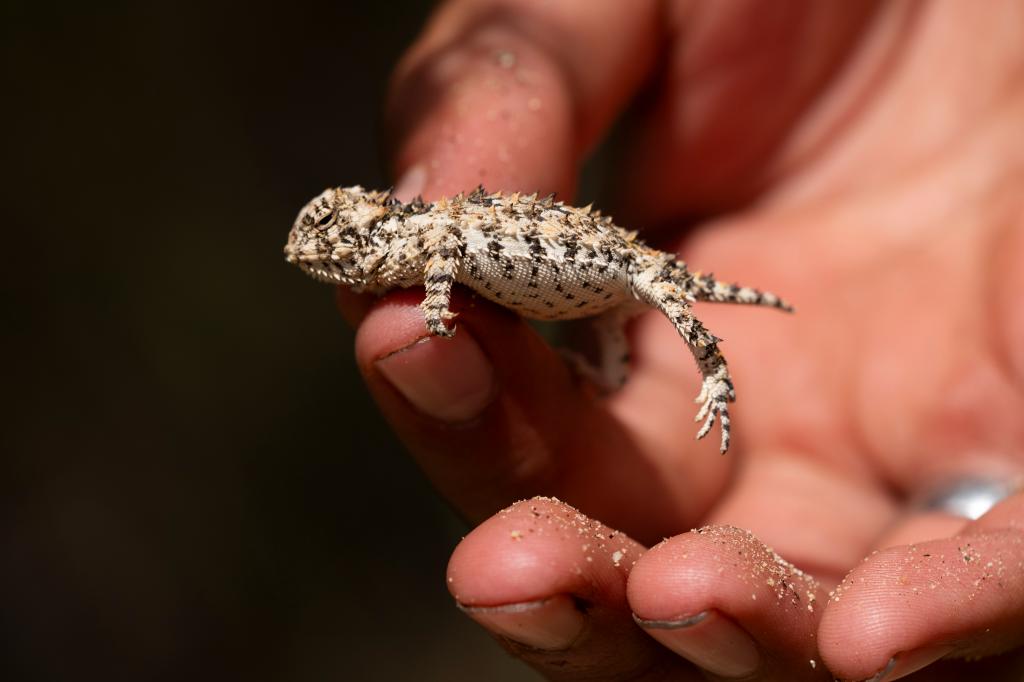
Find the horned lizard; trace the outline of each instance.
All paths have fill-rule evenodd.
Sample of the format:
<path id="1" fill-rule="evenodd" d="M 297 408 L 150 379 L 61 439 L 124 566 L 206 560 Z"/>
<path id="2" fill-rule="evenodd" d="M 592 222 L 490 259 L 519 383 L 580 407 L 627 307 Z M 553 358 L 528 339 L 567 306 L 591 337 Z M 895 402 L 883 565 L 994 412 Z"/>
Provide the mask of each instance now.
<path id="1" fill-rule="evenodd" d="M 286 258 L 316 279 L 374 293 L 422 284 L 426 289 L 422 307 L 428 332 L 448 338 L 455 333 L 448 301 L 455 281 L 488 299 L 532 319 L 562 320 L 595 315 L 601 341 L 599 381 L 607 387 L 624 382 L 629 353 L 623 325 L 630 317 L 651 306 L 664 313 L 692 352 L 703 378 L 695 421 L 703 421 L 696 438 L 706 437 L 717 418 L 721 425 L 721 452 L 726 453 L 731 439 L 728 403 L 736 400 L 733 384 L 716 338 L 691 314 L 691 302 L 706 301 L 762 305 L 789 311 L 793 308 L 773 294 L 717 281 L 710 275 L 691 271 L 673 255 L 652 248 L 590 207 L 575 208 L 554 200 L 554 196 L 487 194 L 481 186 L 469 194 L 427 203 L 418 198 L 405 204 L 386 192 L 368 191 L 358 186 L 326 190 L 300 210 L 285 248 Z"/>

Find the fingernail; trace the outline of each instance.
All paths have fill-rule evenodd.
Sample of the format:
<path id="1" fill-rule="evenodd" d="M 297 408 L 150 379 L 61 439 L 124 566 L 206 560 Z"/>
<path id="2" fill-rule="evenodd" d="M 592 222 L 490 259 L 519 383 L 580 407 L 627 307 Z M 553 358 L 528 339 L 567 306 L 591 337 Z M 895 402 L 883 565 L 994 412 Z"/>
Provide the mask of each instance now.
<path id="1" fill-rule="evenodd" d="M 422 414 L 444 422 L 457 422 L 469 420 L 479 415 L 492 400 L 495 390 L 494 369 L 474 339 L 463 327 L 451 338 L 427 337 L 374 363 L 383 376 Z"/>
<path id="2" fill-rule="evenodd" d="M 892 682 L 918 671 L 942 658 L 950 653 L 954 647 L 947 645 L 940 645 L 899 653 L 892 657 L 884 668 L 866 682 Z"/>
<path id="3" fill-rule="evenodd" d="M 894 656 L 888 662 L 885 667 L 865 682 L 881 682 L 886 679 L 894 679 L 888 677 L 895 667 L 898 659 Z"/>
<path id="4" fill-rule="evenodd" d="M 458 604 L 459 608 L 481 625 L 493 633 L 535 649 L 550 651 L 560 651 L 568 648 L 580 638 L 586 623 L 585 617 L 567 595 L 557 595 L 547 599 L 492 607 L 475 607 Z"/>
<path id="5" fill-rule="evenodd" d="M 708 610 L 692 616 L 675 620 L 645 620 L 634 615 L 635 622 L 660 643 L 704 670 L 723 677 L 746 677 L 756 672 L 760 664 L 760 655 L 753 639 L 730 619 L 714 610 Z"/>
<path id="6" fill-rule="evenodd" d="M 422 164 L 417 164 L 408 169 L 399 179 L 396 183 L 392 191 L 393 196 L 404 202 L 408 202 L 422 193 L 426 185 L 427 175 L 425 168 Z"/>

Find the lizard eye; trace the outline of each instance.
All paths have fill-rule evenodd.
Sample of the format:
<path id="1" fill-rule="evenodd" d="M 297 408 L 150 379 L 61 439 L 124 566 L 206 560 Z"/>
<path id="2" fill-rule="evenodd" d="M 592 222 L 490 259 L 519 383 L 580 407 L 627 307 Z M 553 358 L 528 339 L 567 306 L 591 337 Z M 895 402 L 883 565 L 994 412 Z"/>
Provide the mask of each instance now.
<path id="1" fill-rule="evenodd" d="M 333 213 L 327 213 L 316 221 L 318 226 L 325 226 L 330 223 L 333 218 Z"/>

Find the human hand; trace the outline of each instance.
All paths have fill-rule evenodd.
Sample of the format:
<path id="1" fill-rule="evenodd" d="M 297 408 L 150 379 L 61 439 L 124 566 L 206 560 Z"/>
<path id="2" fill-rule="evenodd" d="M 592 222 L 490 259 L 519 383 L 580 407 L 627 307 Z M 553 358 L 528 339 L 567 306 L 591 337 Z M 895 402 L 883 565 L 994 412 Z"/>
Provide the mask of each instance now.
<path id="1" fill-rule="evenodd" d="M 633 325 L 634 370 L 625 389 L 600 400 L 572 378 L 555 353 L 515 315 L 468 296 L 454 299 L 460 329 L 453 340 L 425 339 L 417 292 L 396 292 L 367 311 L 365 301 L 342 296 L 342 311 L 361 324 L 357 338 L 358 362 L 379 405 L 437 487 L 467 518 L 478 522 L 514 500 L 540 493 L 555 495 L 644 543 L 675 535 L 652 550 L 553 501 L 530 501 L 493 516 L 462 542 L 450 564 L 450 586 L 460 605 L 548 677 L 698 677 L 694 665 L 725 676 L 765 679 L 868 678 L 895 662 L 887 680 L 946 656 L 976 656 L 1012 649 L 1024 641 L 1024 548 L 1020 547 L 1023 497 L 1012 495 L 976 522 L 914 507 L 914 497 L 937 483 L 966 476 L 1018 478 L 1024 466 L 1024 310 L 1013 298 L 1024 287 L 1023 155 L 1019 132 L 1024 96 L 1019 74 L 1024 57 L 1016 5 L 816 3 L 737 3 L 502 2 L 449 2 L 398 68 L 391 106 L 401 193 L 432 197 L 476 187 L 572 195 L 579 161 L 643 84 L 656 86 L 629 130 L 615 220 L 680 253 L 691 266 L 779 292 L 798 307 L 795 318 L 752 309 L 706 306 L 697 312 L 723 344 L 737 386 L 733 449 L 725 458 L 692 441 L 692 402 L 698 382 L 685 347 L 665 320 L 647 314 Z M 821 581 L 819 586 L 779 561 L 762 543 Z M 992 673 L 1019 675 L 1003 657 L 991 660 Z M 835 599 L 826 595 L 851 568 Z M 705 532 L 676 533 L 706 523 Z"/>

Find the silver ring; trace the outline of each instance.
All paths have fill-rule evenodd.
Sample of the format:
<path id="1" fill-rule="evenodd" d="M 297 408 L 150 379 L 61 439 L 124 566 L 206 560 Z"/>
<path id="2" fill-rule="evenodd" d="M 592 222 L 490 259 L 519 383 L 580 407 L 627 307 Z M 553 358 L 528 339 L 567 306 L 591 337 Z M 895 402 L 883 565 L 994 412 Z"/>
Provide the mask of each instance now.
<path id="1" fill-rule="evenodd" d="M 938 511 L 972 520 L 976 520 L 987 512 L 999 502 L 1020 489 L 1014 482 L 987 478 L 964 478 L 946 482 L 931 488 L 920 495 L 913 506 L 924 511 Z"/>

